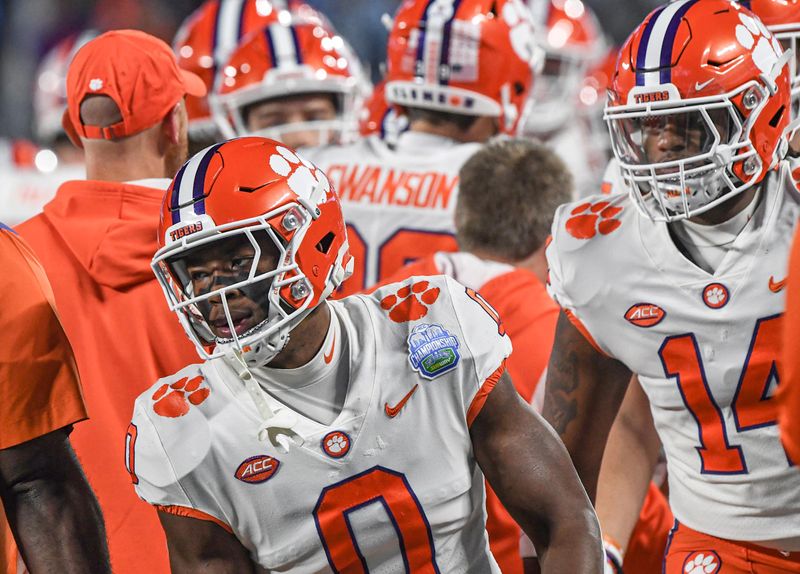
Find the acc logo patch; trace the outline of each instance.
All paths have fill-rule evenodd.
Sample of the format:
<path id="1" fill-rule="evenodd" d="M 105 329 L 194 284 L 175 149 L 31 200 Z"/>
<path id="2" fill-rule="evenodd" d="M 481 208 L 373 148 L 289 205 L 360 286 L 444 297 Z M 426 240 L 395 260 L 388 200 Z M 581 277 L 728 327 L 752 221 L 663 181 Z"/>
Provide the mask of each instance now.
<path id="1" fill-rule="evenodd" d="M 460 345 L 458 339 L 440 325 L 436 324 L 422 324 L 415 327 L 407 339 L 409 356 L 409 361 L 413 369 L 425 378 L 431 380 L 455 368 L 460 360 L 458 349 Z"/>
<path id="2" fill-rule="evenodd" d="M 280 465 L 280 461 L 268 455 L 258 455 L 249 458 L 243 461 L 236 470 L 234 475 L 239 480 L 251 484 L 263 483 L 274 476 Z"/>
<path id="3" fill-rule="evenodd" d="M 327 455 L 333 458 L 339 458 L 343 457 L 349 452 L 351 445 L 351 440 L 349 436 L 342 431 L 332 431 L 324 436 L 322 440 L 322 449 Z"/>
<path id="4" fill-rule="evenodd" d="M 710 550 L 691 552 L 684 561 L 683 570 L 684 574 L 714 574 L 720 571 L 722 565 L 722 561 L 716 552 Z"/>
<path id="5" fill-rule="evenodd" d="M 649 303 L 639 303 L 630 307 L 625 314 L 625 319 L 635 326 L 646 328 L 654 326 L 660 323 L 666 315 L 665 311 L 657 305 Z"/>

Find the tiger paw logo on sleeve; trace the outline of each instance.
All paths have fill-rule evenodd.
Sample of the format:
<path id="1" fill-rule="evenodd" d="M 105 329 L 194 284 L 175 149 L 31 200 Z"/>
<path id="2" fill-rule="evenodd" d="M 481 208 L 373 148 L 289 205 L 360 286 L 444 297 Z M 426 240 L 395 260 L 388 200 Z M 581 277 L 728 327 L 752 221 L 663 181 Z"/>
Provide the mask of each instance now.
<path id="1" fill-rule="evenodd" d="M 575 207 L 570 213 L 571 217 L 566 221 L 566 228 L 570 235 L 578 239 L 590 239 L 599 234 L 608 235 L 620 227 L 621 222 L 618 218 L 622 211 L 623 207 L 613 206 L 607 201 L 600 201 L 595 203 L 586 202 Z"/>
<path id="2" fill-rule="evenodd" d="M 385 297 L 381 300 L 380 304 L 383 309 L 389 311 L 389 317 L 395 322 L 400 323 L 418 320 L 427 315 L 429 306 L 434 304 L 439 296 L 441 290 L 437 287 L 430 287 L 429 281 L 422 281 L 409 285 L 405 285 L 396 292 Z"/>
<path id="3" fill-rule="evenodd" d="M 440 325 L 436 324 L 422 324 L 415 327 L 407 339 L 408 345 L 409 361 L 413 369 L 425 378 L 431 380 L 455 368 L 460 360 L 460 355 L 458 349 L 460 345 L 458 339 Z"/>
<path id="4" fill-rule="evenodd" d="M 204 376 L 197 376 L 191 379 L 185 376 L 174 383 L 161 385 L 151 397 L 154 401 L 153 410 L 162 417 L 173 418 L 184 416 L 189 412 L 190 405 L 200 406 L 210 395 L 210 388 L 201 386 L 204 381 Z"/>

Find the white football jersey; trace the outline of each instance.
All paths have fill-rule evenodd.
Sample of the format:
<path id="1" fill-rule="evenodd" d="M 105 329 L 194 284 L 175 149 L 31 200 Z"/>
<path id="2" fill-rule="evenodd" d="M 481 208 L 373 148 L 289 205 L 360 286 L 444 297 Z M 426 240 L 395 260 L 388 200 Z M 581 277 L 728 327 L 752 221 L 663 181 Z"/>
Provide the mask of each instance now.
<path id="1" fill-rule="evenodd" d="M 666 223 L 655 223 L 640 213 L 627 195 L 598 196 L 587 201 L 559 207 L 553 225 L 553 240 L 546 251 L 550 270 L 549 290 L 564 309 L 571 312 L 600 351 L 623 362 L 639 379 L 650 400 L 653 418 L 667 456 L 671 505 L 677 519 L 693 529 L 722 538 L 757 542 L 784 540 L 793 547 L 800 538 L 800 474 L 790 464 L 779 442 L 774 394 L 779 380 L 778 360 L 788 254 L 796 220 L 800 214 L 799 198 L 784 163 L 779 171 L 770 173 L 762 189 L 761 203 L 713 275 L 701 269 L 684 257 L 671 239 Z"/>
<path id="2" fill-rule="evenodd" d="M 355 296 L 329 303 L 345 342 L 341 359 L 349 361 L 349 387 L 341 414 L 329 425 L 320 424 L 264 394 L 276 418 L 293 421 L 291 428 L 303 441 L 284 451 L 256 437 L 264 422 L 239 376 L 224 358 L 188 367 L 164 379 L 138 398 L 127 442 L 127 464 L 140 497 L 150 503 L 184 515 L 213 519 L 231 531 L 266 570 L 307 574 L 336 571 L 403 572 L 500 572 L 489 550 L 485 529 L 483 476 L 473 456 L 468 426 L 501 372 L 512 345 L 473 293 L 453 280 L 437 275 L 383 287 L 370 296 Z"/>
<path id="3" fill-rule="evenodd" d="M 603 174 L 600 193 L 607 195 L 626 192 L 629 192 L 630 188 L 623 178 L 618 162 L 616 158 L 612 158 L 608 161 Z"/>
<path id="4" fill-rule="evenodd" d="M 449 139 L 429 134 L 408 131 L 400 135 L 395 147 L 391 148 L 377 136 L 373 135 L 347 146 L 330 146 L 304 150 L 306 157 L 325 172 L 340 197 L 344 216 L 347 224 L 350 249 L 356 261 L 354 275 L 343 285 L 343 294 L 361 291 L 388 277 L 408 262 L 436 252 L 456 250 L 454 216 L 458 186 L 458 172 L 465 161 L 482 146 L 476 143 L 462 144 Z"/>

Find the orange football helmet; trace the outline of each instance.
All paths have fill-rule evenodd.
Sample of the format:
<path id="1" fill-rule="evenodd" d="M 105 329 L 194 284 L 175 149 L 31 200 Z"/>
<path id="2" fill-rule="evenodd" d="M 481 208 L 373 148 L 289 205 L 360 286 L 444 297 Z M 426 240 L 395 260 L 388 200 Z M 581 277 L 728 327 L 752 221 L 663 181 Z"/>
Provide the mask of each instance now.
<path id="1" fill-rule="evenodd" d="M 531 93 L 532 104 L 525 128 L 526 133 L 548 133 L 559 129 L 575 114 L 582 82 L 590 68 L 600 62 L 609 49 L 596 16 L 582 0 L 528 0 L 537 25 L 538 41 L 544 50 L 544 64 Z"/>
<path id="2" fill-rule="evenodd" d="M 324 173 L 292 150 L 275 141 L 258 137 L 244 137 L 211 146 L 192 157 L 177 173 L 165 196 L 158 233 L 159 248 L 152 262 L 152 267 L 164 291 L 171 309 L 176 312 L 187 334 L 204 358 L 212 358 L 234 351 L 249 366 L 263 366 L 283 349 L 292 330 L 351 274 L 353 265 L 338 197 Z M 252 247 L 253 255 L 234 262 L 229 268 L 206 273 L 214 278 L 199 288 L 196 273 L 190 269 L 189 258 L 236 238 Z M 264 319 L 242 331 L 242 317 L 231 311 L 231 302 L 242 294 L 261 307 Z M 274 253 L 278 266 L 266 269 L 258 266 L 269 251 Z M 231 336 L 219 337 L 221 329 Z"/>
<path id="3" fill-rule="evenodd" d="M 783 52 L 779 41 L 753 13 L 736 3 L 725 0 L 679 0 L 658 8 L 637 28 L 622 47 L 605 112 L 615 155 L 637 205 L 654 220 L 669 221 L 697 216 L 762 181 L 784 156 L 788 145 L 784 133 L 790 119 L 788 52 Z"/>
<path id="4" fill-rule="evenodd" d="M 389 102 L 402 106 L 424 108 L 465 115 L 497 117 L 501 133 L 516 133 L 524 113 L 535 70 L 541 62 L 542 51 L 535 42 L 534 26 L 530 11 L 520 0 L 405 0 L 396 13 L 387 48 L 386 98 Z"/>
<path id="5" fill-rule="evenodd" d="M 321 133 L 321 142 L 333 141 L 342 142 L 352 141 L 358 136 L 357 113 L 370 86 L 359 61 L 343 38 L 331 33 L 319 24 L 296 18 L 281 18 L 276 22 L 249 36 L 239 45 L 225 65 L 222 79 L 212 99 L 212 107 L 217 124 L 225 137 L 248 135 L 260 135 L 280 140 L 290 131 L 317 131 Z M 299 122 L 275 126 L 253 133 L 247 126 L 245 112 L 251 104 L 266 100 L 310 93 L 332 94 L 336 99 L 337 119 Z"/>
<path id="6" fill-rule="evenodd" d="M 182 68 L 197 74 L 205 81 L 208 94 L 212 94 L 219 77 L 219 72 L 224 64 L 245 36 L 277 21 L 281 12 L 287 10 L 300 17 L 328 27 L 328 21 L 308 5 L 296 0 L 207 0 L 182 23 L 175 37 L 173 48 L 178 58 L 178 65 Z M 213 137 L 218 131 L 212 117 L 207 97 L 199 98 L 187 95 L 186 99 L 190 136 Z"/>

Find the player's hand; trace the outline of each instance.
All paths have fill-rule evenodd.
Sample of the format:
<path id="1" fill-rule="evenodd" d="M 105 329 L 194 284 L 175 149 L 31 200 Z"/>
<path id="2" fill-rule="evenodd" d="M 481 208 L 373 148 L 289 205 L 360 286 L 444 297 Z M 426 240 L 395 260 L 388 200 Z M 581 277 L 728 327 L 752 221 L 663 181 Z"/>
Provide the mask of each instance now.
<path id="1" fill-rule="evenodd" d="M 604 537 L 603 543 L 605 554 L 604 574 L 623 574 L 622 564 L 623 560 L 622 551 L 616 543 L 606 537 Z"/>

